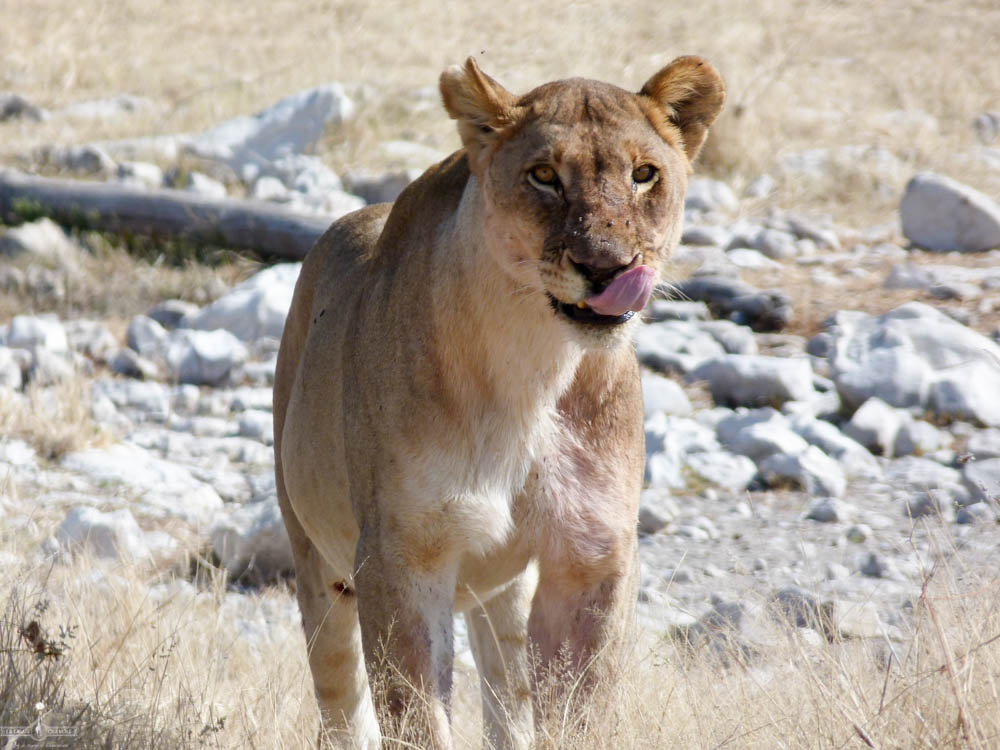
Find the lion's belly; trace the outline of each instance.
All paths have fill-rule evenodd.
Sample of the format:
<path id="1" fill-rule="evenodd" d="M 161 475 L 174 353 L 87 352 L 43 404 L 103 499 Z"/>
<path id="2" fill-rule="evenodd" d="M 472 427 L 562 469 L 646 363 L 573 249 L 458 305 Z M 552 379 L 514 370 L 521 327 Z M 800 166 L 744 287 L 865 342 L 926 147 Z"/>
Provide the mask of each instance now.
<path id="1" fill-rule="evenodd" d="M 328 405 L 325 409 L 311 397 L 315 390 L 297 388 L 289 403 L 281 449 L 285 484 L 291 506 L 311 541 L 337 575 L 349 580 L 353 574 L 355 553 L 359 532 L 352 510 L 348 476 L 346 472 L 343 450 L 344 438 Z"/>

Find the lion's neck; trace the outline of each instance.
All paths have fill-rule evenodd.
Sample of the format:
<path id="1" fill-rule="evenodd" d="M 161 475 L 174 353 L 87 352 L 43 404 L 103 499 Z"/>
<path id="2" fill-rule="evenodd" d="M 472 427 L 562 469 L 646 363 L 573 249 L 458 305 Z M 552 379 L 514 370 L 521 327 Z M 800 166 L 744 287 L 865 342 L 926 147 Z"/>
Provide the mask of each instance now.
<path id="1" fill-rule="evenodd" d="M 553 315 L 543 293 L 525 288 L 510 276 L 489 251 L 482 229 L 482 209 L 473 177 L 463 197 L 455 222 L 442 228 L 443 241 L 431 265 L 439 283 L 433 302 L 438 353 L 442 367 L 450 371 L 443 380 L 454 385 L 456 401 L 466 409 L 471 422 L 488 412 L 501 410 L 507 419 L 523 422 L 523 429 L 533 430 L 533 423 L 550 418 L 560 395 L 569 387 L 583 353 L 580 345 L 572 340 Z"/>

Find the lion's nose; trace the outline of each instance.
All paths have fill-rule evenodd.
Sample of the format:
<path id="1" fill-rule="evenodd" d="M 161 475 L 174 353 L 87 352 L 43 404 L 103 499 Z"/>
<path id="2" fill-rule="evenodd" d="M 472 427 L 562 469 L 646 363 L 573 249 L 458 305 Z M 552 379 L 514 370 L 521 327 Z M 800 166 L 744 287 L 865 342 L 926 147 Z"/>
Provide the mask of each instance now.
<path id="1" fill-rule="evenodd" d="M 574 269 L 578 272 L 598 290 L 604 287 L 617 276 L 635 265 L 638 261 L 638 254 L 626 256 L 620 253 L 609 251 L 587 254 L 583 257 L 570 251 L 566 256 Z"/>

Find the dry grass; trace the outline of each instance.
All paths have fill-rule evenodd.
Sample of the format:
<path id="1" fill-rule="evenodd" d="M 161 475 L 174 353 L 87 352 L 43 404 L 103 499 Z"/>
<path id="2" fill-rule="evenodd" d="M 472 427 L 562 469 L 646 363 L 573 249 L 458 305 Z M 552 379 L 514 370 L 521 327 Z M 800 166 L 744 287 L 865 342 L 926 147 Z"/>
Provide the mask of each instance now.
<path id="1" fill-rule="evenodd" d="M 114 565 L 80 557 L 72 562 L 6 572 L 0 592 L 0 724 L 22 726 L 43 717 L 50 726 L 75 726 L 74 748 L 310 748 L 316 723 L 302 637 L 294 617 L 280 624 L 270 638 L 248 638 L 233 616 L 223 577 L 210 576 L 195 587 L 138 565 Z M 818 642 L 801 631 L 781 639 L 758 660 L 730 659 L 724 667 L 713 650 L 691 651 L 667 641 L 647 642 L 620 687 L 598 713 L 581 715 L 553 705 L 537 745 L 547 750 L 649 748 L 736 748 L 776 750 L 806 748 L 988 749 L 1000 743 L 1000 586 L 994 574 L 943 568 L 921 586 L 916 581 L 911 627 L 903 642 Z M 469 671 L 461 669 L 456 686 L 456 734 L 459 748 L 479 747 L 477 690 Z M 251 611 L 287 611 L 293 596 L 284 589 L 272 589 L 248 596 Z M 25 638 L 33 620 L 40 625 L 39 638 Z"/>
<path id="2" fill-rule="evenodd" d="M 0 423 L 5 437 L 26 440 L 45 460 L 53 460 L 67 453 L 108 442 L 111 437 L 92 418 L 90 410 L 89 382 L 82 378 L 73 378 L 47 387 L 29 385 L 23 394 L 0 387 Z"/>
<path id="3" fill-rule="evenodd" d="M 167 299 L 182 299 L 204 306 L 261 267 L 258 262 L 227 251 L 194 247 L 184 242 L 164 242 L 137 238 L 115 238 L 92 232 L 76 233 L 76 238 L 84 249 L 73 266 L 48 268 L 25 266 L 22 261 L 5 262 L 5 268 L 24 266 L 20 281 L 0 289 L 0 322 L 19 314 L 54 313 L 62 320 L 82 318 L 103 320 L 121 333 L 132 316 L 145 312 L 157 302 Z"/>
<path id="4" fill-rule="evenodd" d="M 988 1 L 828 0 L 687 3 L 645 0 L 624 6 L 591 0 L 560 7 L 529 2 L 385 4 L 338 0 L 326 3 L 181 0 L 167 5 L 149 0 L 87 0 L 71 5 L 52 0 L 0 0 L 0 89 L 18 90 L 46 107 L 125 92 L 151 97 L 156 110 L 108 122 L 7 123 L 0 127 L 0 161 L 15 161 L 36 145 L 204 129 L 226 117 L 252 112 L 295 90 L 333 80 L 349 84 L 362 105 L 357 123 L 324 141 L 320 152 L 335 168 L 387 166 L 390 160 L 376 146 L 382 140 L 406 137 L 447 152 L 458 142 L 432 91 L 441 69 L 472 54 L 513 90 L 523 90 L 552 77 L 584 75 L 636 87 L 674 55 L 699 52 L 714 61 L 727 79 L 730 103 L 704 159 L 706 168 L 740 182 L 773 167 L 776 157 L 801 149 L 859 144 L 885 146 L 903 162 L 901 170 L 876 177 L 848 162 L 823 181 L 788 176 L 770 203 L 852 212 L 860 219 L 885 218 L 894 207 L 898 190 L 914 168 L 937 167 L 993 191 L 998 188 L 986 173 L 955 164 L 951 154 L 974 146 L 970 120 L 1000 100 L 1000 83 L 995 60 L 983 46 L 983 30 L 1000 26 L 1000 6 Z M 937 128 L 892 124 L 885 117 L 899 109 L 924 111 L 936 118 Z"/>

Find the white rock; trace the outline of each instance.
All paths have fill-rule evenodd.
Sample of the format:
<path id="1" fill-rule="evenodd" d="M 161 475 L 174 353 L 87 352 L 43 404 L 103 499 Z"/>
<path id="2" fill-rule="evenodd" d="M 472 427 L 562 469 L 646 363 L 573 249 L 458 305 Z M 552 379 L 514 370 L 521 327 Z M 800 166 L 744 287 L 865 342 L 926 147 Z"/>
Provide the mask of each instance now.
<path id="1" fill-rule="evenodd" d="M 212 199 L 224 199 L 229 195 L 226 186 L 221 182 L 201 172 L 193 171 L 187 173 L 182 183 L 176 186 L 182 189 Z"/>
<path id="2" fill-rule="evenodd" d="M 270 411 L 260 411 L 251 409 L 241 413 L 238 418 L 238 429 L 241 436 L 260 441 L 267 445 L 273 445 L 274 441 L 273 416 Z"/>
<path id="3" fill-rule="evenodd" d="M 725 350 L 712 335 L 687 321 L 666 321 L 638 326 L 634 339 L 637 353 L 641 363 L 655 370 L 662 371 L 678 371 L 685 374 L 705 361 L 725 354 Z"/>
<path id="4" fill-rule="evenodd" d="M 938 376 L 929 389 L 927 407 L 935 414 L 945 418 L 969 421 L 990 426 L 1000 426 L 1000 400 L 996 396 L 1000 391 L 1000 360 L 985 359 L 982 351 L 979 359 L 938 372 Z M 982 341 L 992 344 L 985 336 Z"/>
<path id="5" fill-rule="evenodd" d="M 343 183 L 339 176 L 328 167 L 317 157 L 300 154 L 291 154 L 278 158 L 267 167 L 269 174 L 273 173 L 292 191 L 308 195 L 319 196 L 328 193 L 344 191 Z"/>
<path id="6" fill-rule="evenodd" d="M 880 399 L 874 397 L 867 400 L 852 416 L 850 421 L 843 426 L 843 433 L 876 454 L 893 457 L 898 433 L 909 414 L 890 406 Z"/>
<path id="7" fill-rule="evenodd" d="M 934 274 L 928 269 L 922 266 L 909 263 L 904 263 L 892 266 L 883 284 L 887 289 L 928 289 L 936 282 Z"/>
<path id="8" fill-rule="evenodd" d="M 145 358 L 129 347 L 119 349 L 109 357 L 107 363 L 112 372 L 126 377 L 142 380 L 155 380 L 162 377 L 161 367 L 155 361 Z"/>
<path id="9" fill-rule="evenodd" d="M 330 125 L 341 124 L 353 115 L 355 106 L 339 84 L 328 84 L 289 96 L 253 116 L 242 116 L 224 122 L 195 137 L 187 148 L 198 156 L 225 162 L 230 165 L 239 176 L 250 183 L 259 173 L 260 168 L 285 156 L 304 153 L 314 146 Z"/>
<path id="10" fill-rule="evenodd" d="M 126 342 L 128 346 L 142 356 L 155 361 L 163 361 L 169 336 L 167 330 L 155 320 L 144 315 L 136 315 L 131 320 L 126 332 Z"/>
<path id="11" fill-rule="evenodd" d="M 14 390 L 19 390 L 23 384 L 23 373 L 19 362 L 14 356 L 12 351 L 8 348 L 0 346 L 0 388 L 6 388 Z"/>
<path id="12" fill-rule="evenodd" d="M 764 254 L 756 250 L 747 248 L 736 248 L 731 250 L 727 251 L 726 255 L 730 262 L 739 268 L 752 270 L 771 269 L 781 269 L 781 264 L 771 259 Z"/>
<path id="13" fill-rule="evenodd" d="M 950 522 L 954 520 L 955 514 L 954 503 L 947 493 L 939 490 L 931 490 L 919 492 L 906 498 L 904 514 L 907 518 L 913 519 L 930 516 L 939 516 Z"/>
<path id="14" fill-rule="evenodd" d="M 854 514 L 856 510 L 852 505 L 831 497 L 821 497 L 812 504 L 805 515 L 805 519 L 816 521 L 820 523 L 835 523 L 848 521 Z"/>
<path id="15" fill-rule="evenodd" d="M 156 457 L 135 444 L 116 444 L 106 448 L 96 448 L 69 454 L 63 457 L 61 464 L 64 469 L 82 474 L 101 484 L 115 483 L 120 485 L 126 496 L 149 513 L 161 516 L 176 517 L 196 523 L 208 522 L 222 506 L 221 498 L 210 486 L 195 479 L 187 469 L 177 464 Z"/>
<path id="16" fill-rule="evenodd" d="M 770 486 L 785 486 L 790 484 L 811 494 L 826 497 L 841 498 L 845 492 L 847 480 L 839 464 L 814 446 L 809 446 L 804 452 L 796 454 L 774 454 L 762 460 L 759 465 L 760 474 Z"/>
<path id="17" fill-rule="evenodd" d="M 790 233 L 774 229 L 764 229 L 754 237 L 749 247 L 759 251 L 769 258 L 776 260 L 789 259 L 799 254 L 795 236 Z"/>
<path id="18" fill-rule="evenodd" d="M 981 502 L 997 504 L 1000 500 L 1000 457 L 975 461 L 965 464 L 962 471 L 962 479 L 969 492 L 972 502 Z"/>
<path id="19" fill-rule="evenodd" d="M 6 343 L 8 347 L 32 350 L 40 348 L 53 352 L 62 353 L 69 352 L 69 344 L 65 329 L 54 314 L 43 314 L 38 316 L 18 315 L 13 318 L 9 326 L 6 336 Z"/>
<path id="20" fill-rule="evenodd" d="M 165 420 L 171 411 L 170 390 L 165 386 L 157 382 L 113 379 L 101 379 L 94 382 L 92 390 L 92 398 L 107 397 L 118 409 L 129 409 L 141 412 L 148 418 L 157 421 Z"/>
<path id="21" fill-rule="evenodd" d="M 773 421 L 750 425 L 738 431 L 732 439 L 723 443 L 726 447 L 736 453 L 746 456 L 759 464 L 764 459 L 775 454 L 782 454 L 793 456 L 804 453 L 810 446 L 802 437 L 797 434 L 787 424 L 777 424 Z"/>
<path id="22" fill-rule="evenodd" d="M 711 314 L 707 305 L 702 301 L 663 300 L 653 299 L 644 312 L 645 319 L 650 322 L 673 321 L 707 321 L 711 320 Z"/>
<path id="23" fill-rule="evenodd" d="M 713 337 L 723 348 L 727 354 L 739 354 L 754 355 L 758 354 L 758 349 L 756 339 L 751 329 L 728 320 L 710 320 L 706 321 L 697 321 L 692 324 L 699 331 L 707 333 Z"/>
<path id="24" fill-rule="evenodd" d="M 731 189 L 726 183 L 708 178 L 694 178 L 689 180 L 685 200 L 685 209 L 707 212 L 718 211 L 735 212 L 739 207 L 739 201 Z"/>
<path id="25" fill-rule="evenodd" d="M 288 202 L 291 198 L 289 189 L 276 177 L 265 175 L 260 177 L 254 182 L 250 197 L 256 200 L 279 202 Z"/>
<path id="26" fill-rule="evenodd" d="M 139 526 L 130 511 L 125 508 L 109 512 L 101 512 L 92 507 L 81 506 L 71 509 L 56 532 L 57 543 L 71 551 L 80 548 L 87 548 L 99 557 L 106 558 L 139 560 L 149 558 L 155 554 L 172 551 L 177 545 L 176 540 L 162 532 L 144 532 Z"/>
<path id="27" fill-rule="evenodd" d="M 710 224 L 695 225 L 685 225 L 681 240 L 682 245 L 707 246 L 720 247 L 725 248 L 730 246 L 731 232 L 722 226 Z"/>
<path id="28" fill-rule="evenodd" d="M 987 145 L 995 141 L 1000 134 L 1000 112 L 994 111 L 982 112 L 973 120 L 973 127 L 976 132 L 978 138 L 982 144 Z"/>
<path id="29" fill-rule="evenodd" d="M 714 399 L 718 404 L 753 406 L 779 404 L 789 400 L 796 401 L 808 400 L 814 393 L 812 369 L 808 360 L 803 358 L 795 359 L 762 356 L 729 354 L 702 363 L 689 374 L 690 381 L 706 381 Z"/>
<path id="30" fill-rule="evenodd" d="M 84 354 L 92 359 L 105 361 L 119 348 L 116 338 L 104 324 L 98 321 L 88 320 L 68 320 L 63 323 L 69 345 L 72 350 Z"/>
<path id="31" fill-rule="evenodd" d="M 246 346 L 226 330 L 197 330 L 181 329 L 170 332 L 165 354 L 166 362 L 172 376 L 182 383 L 217 386 L 226 383 L 235 377 L 248 357 Z"/>
<path id="32" fill-rule="evenodd" d="M 668 490 L 652 488 L 643 490 L 640 501 L 639 522 L 639 531 L 643 534 L 654 534 L 661 530 L 680 517 L 680 508 Z"/>
<path id="33" fill-rule="evenodd" d="M 148 162 L 126 161 L 118 164 L 115 176 L 115 181 L 134 188 L 161 188 L 164 184 L 164 174 L 162 169 L 156 164 Z"/>
<path id="34" fill-rule="evenodd" d="M 57 264 L 71 268 L 76 266 L 81 250 L 67 235 L 61 227 L 50 219 L 43 218 L 7 230 L 0 238 L 0 256 L 11 259 L 20 258 Z"/>
<path id="35" fill-rule="evenodd" d="M 690 401 L 681 386 L 672 380 L 659 374 L 643 371 L 641 379 L 645 418 L 647 418 L 658 412 L 682 416 L 690 416 L 692 409 Z"/>
<path id="36" fill-rule="evenodd" d="M 947 499 L 965 504 L 969 495 L 969 490 L 963 486 L 963 475 L 959 471 L 942 465 L 930 459 L 910 456 L 897 459 L 888 464 L 886 470 L 886 480 L 900 495 L 907 496 L 917 492 L 941 491 Z"/>
<path id="37" fill-rule="evenodd" d="M 984 460 L 990 458 L 996 458 L 1000 457 L 1000 429 L 991 428 L 977 431 L 969 437 L 967 445 L 967 451 L 977 460 Z"/>
<path id="38" fill-rule="evenodd" d="M 1000 206 L 986 195 L 947 177 L 930 173 L 922 173 L 913 177 L 907 185 L 900 207 L 903 234 L 915 244 L 930 250 L 941 251 L 976 252 L 1000 247 Z"/>
<path id="39" fill-rule="evenodd" d="M 259 580 L 270 580 L 285 572 L 293 571 L 294 565 L 290 544 L 277 502 L 261 502 L 245 505 L 232 512 L 218 515 L 211 530 L 213 550 L 232 577 L 236 577 L 248 574 Z"/>
<path id="40" fill-rule="evenodd" d="M 837 460 L 850 478 L 879 479 L 883 476 L 882 469 L 872 454 L 862 445 L 846 435 L 829 422 L 806 415 L 792 418 L 792 428 L 808 442 L 818 447 L 829 456 Z"/>
<path id="41" fill-rule="evenodd" d="M 687 454 L 706 451 L 719 451 L 720 447 L 712 430 L 691 419 L 667 415 L 662 412 L 656 412 L 645 424 L 647 460 L 646 467 L 646 480 L 651 488 L 669 488 L 678 489 L 686 487 L 685 466 Z"/>
<path id="42" fill-rule="evenodd" d="M 259 272 L 192 316 L 184 319 L 184 324 L 192 328 L 204 330 L 225 329 L 243 341 L 251 341 L 265 337 L 280 339 L 298 276 L 301 269 L 301 263 L 286 263 L 276 265 Z"/>
<path id="43" fill-rule="evenodd" d="M 951 435 L 946 432 L 923 420 L 915 419 L 907 414 L 896 436 L 893 452 L 894 456 L 917 455 L 926 455 L 948 446 L 952 441 Z"/>
<path id="44" fill-rule="evenodd" d="M 94 144 L 89 145 L 48 148 L 47 155 L 48 161 L 57 168 L 77 173 L 106 175 L 113 175 L 117 169 L 116 163 L 102 147 Z"/>
<path id="45" fill-rule="evenodd" d="M 182 134 L 161 135 L 130 138 L 108 141 L 101 141 L 95 144 L 102 149 L 113 158 L 126 161 L 154 160 L 164 163 L 176 163 L 180 157 L 182 148 L 187 146 L 192 140 L 191 136 Z"/>
<path id="46" fill-rule="evenodd" d="M 694 475 L 702 480 L 733 492 L 739 492 L 745 490 L 757 474 L 757 467 L 750 459 L 723 451 L 691 453 L 685 457 L 685 465 Z"/>
<path id="47" fill-rule="evenodd" d="M 855 408 L 873 395 L 893 406 L 932 409 L 942 417 L 965 419 L 973 418 L 988 425 L 1000 425 L 1000 401 L 986 394 L 1000 392 L 1000 346 L 984 336 L 960 324 L 930 306 L 917 302 L 910 302 L 884 315 L 876 317 L 854 312 L 839 312 L 834 316 L 833 345 L 830 355 L 831 375 L 847 408 Z M 932 388 L 938 383 L 935 394 L 931 399 Z"/>
<path id="48" fill-rule="evenodd" d="M 272 400 L 273 392 L 271 388 L 239 387 L 232 392 L 230 403 L 230 410 L 238 412 L 246 411 L 252 409 L 270 412 L 272 407 Z"/>
<path id="49" fill-rule="evenodd" d="M 31 364 L 29 370 L 29 379 L 34 385 L 47 386 L 71 380 L 77 375 L 77 366 L 81 365 L 81 372 L 88 372 L 82 368 L 93 368 L 87 359 L 80 357 L 78 361 L 70 352 L 56 352 L 42 347 L 38 347 L 31 351 Z"/>
<path id="50" fill-rule="evenodd" d="M 186 317 L 192 317 L 198 312 L 199 307 L 193 303 L 178 299 L 170 299 L 158 303 L 148 310 L 147 316 L 167 329 L 177 328 Z"/>
<path id="51" fill-rule="evenodd" d="M 997 515 L 997 507 L 995 503 L 990 503 L 979 501 L 966 506 L 959 509 L 956 514 L 956 523 L 963 525 L 968 525 L 980 523 L 994 523 L 998 520 Z"/>
<path id="52" fill-rule="evenodd" d="M 154 108 L 153 102 L 147 98 L 126 94 L 116 96 L 87 100 L 73 103 L 53 112 L 53 114 L 73 119 L 107 120 L 150 110 Z"/>

